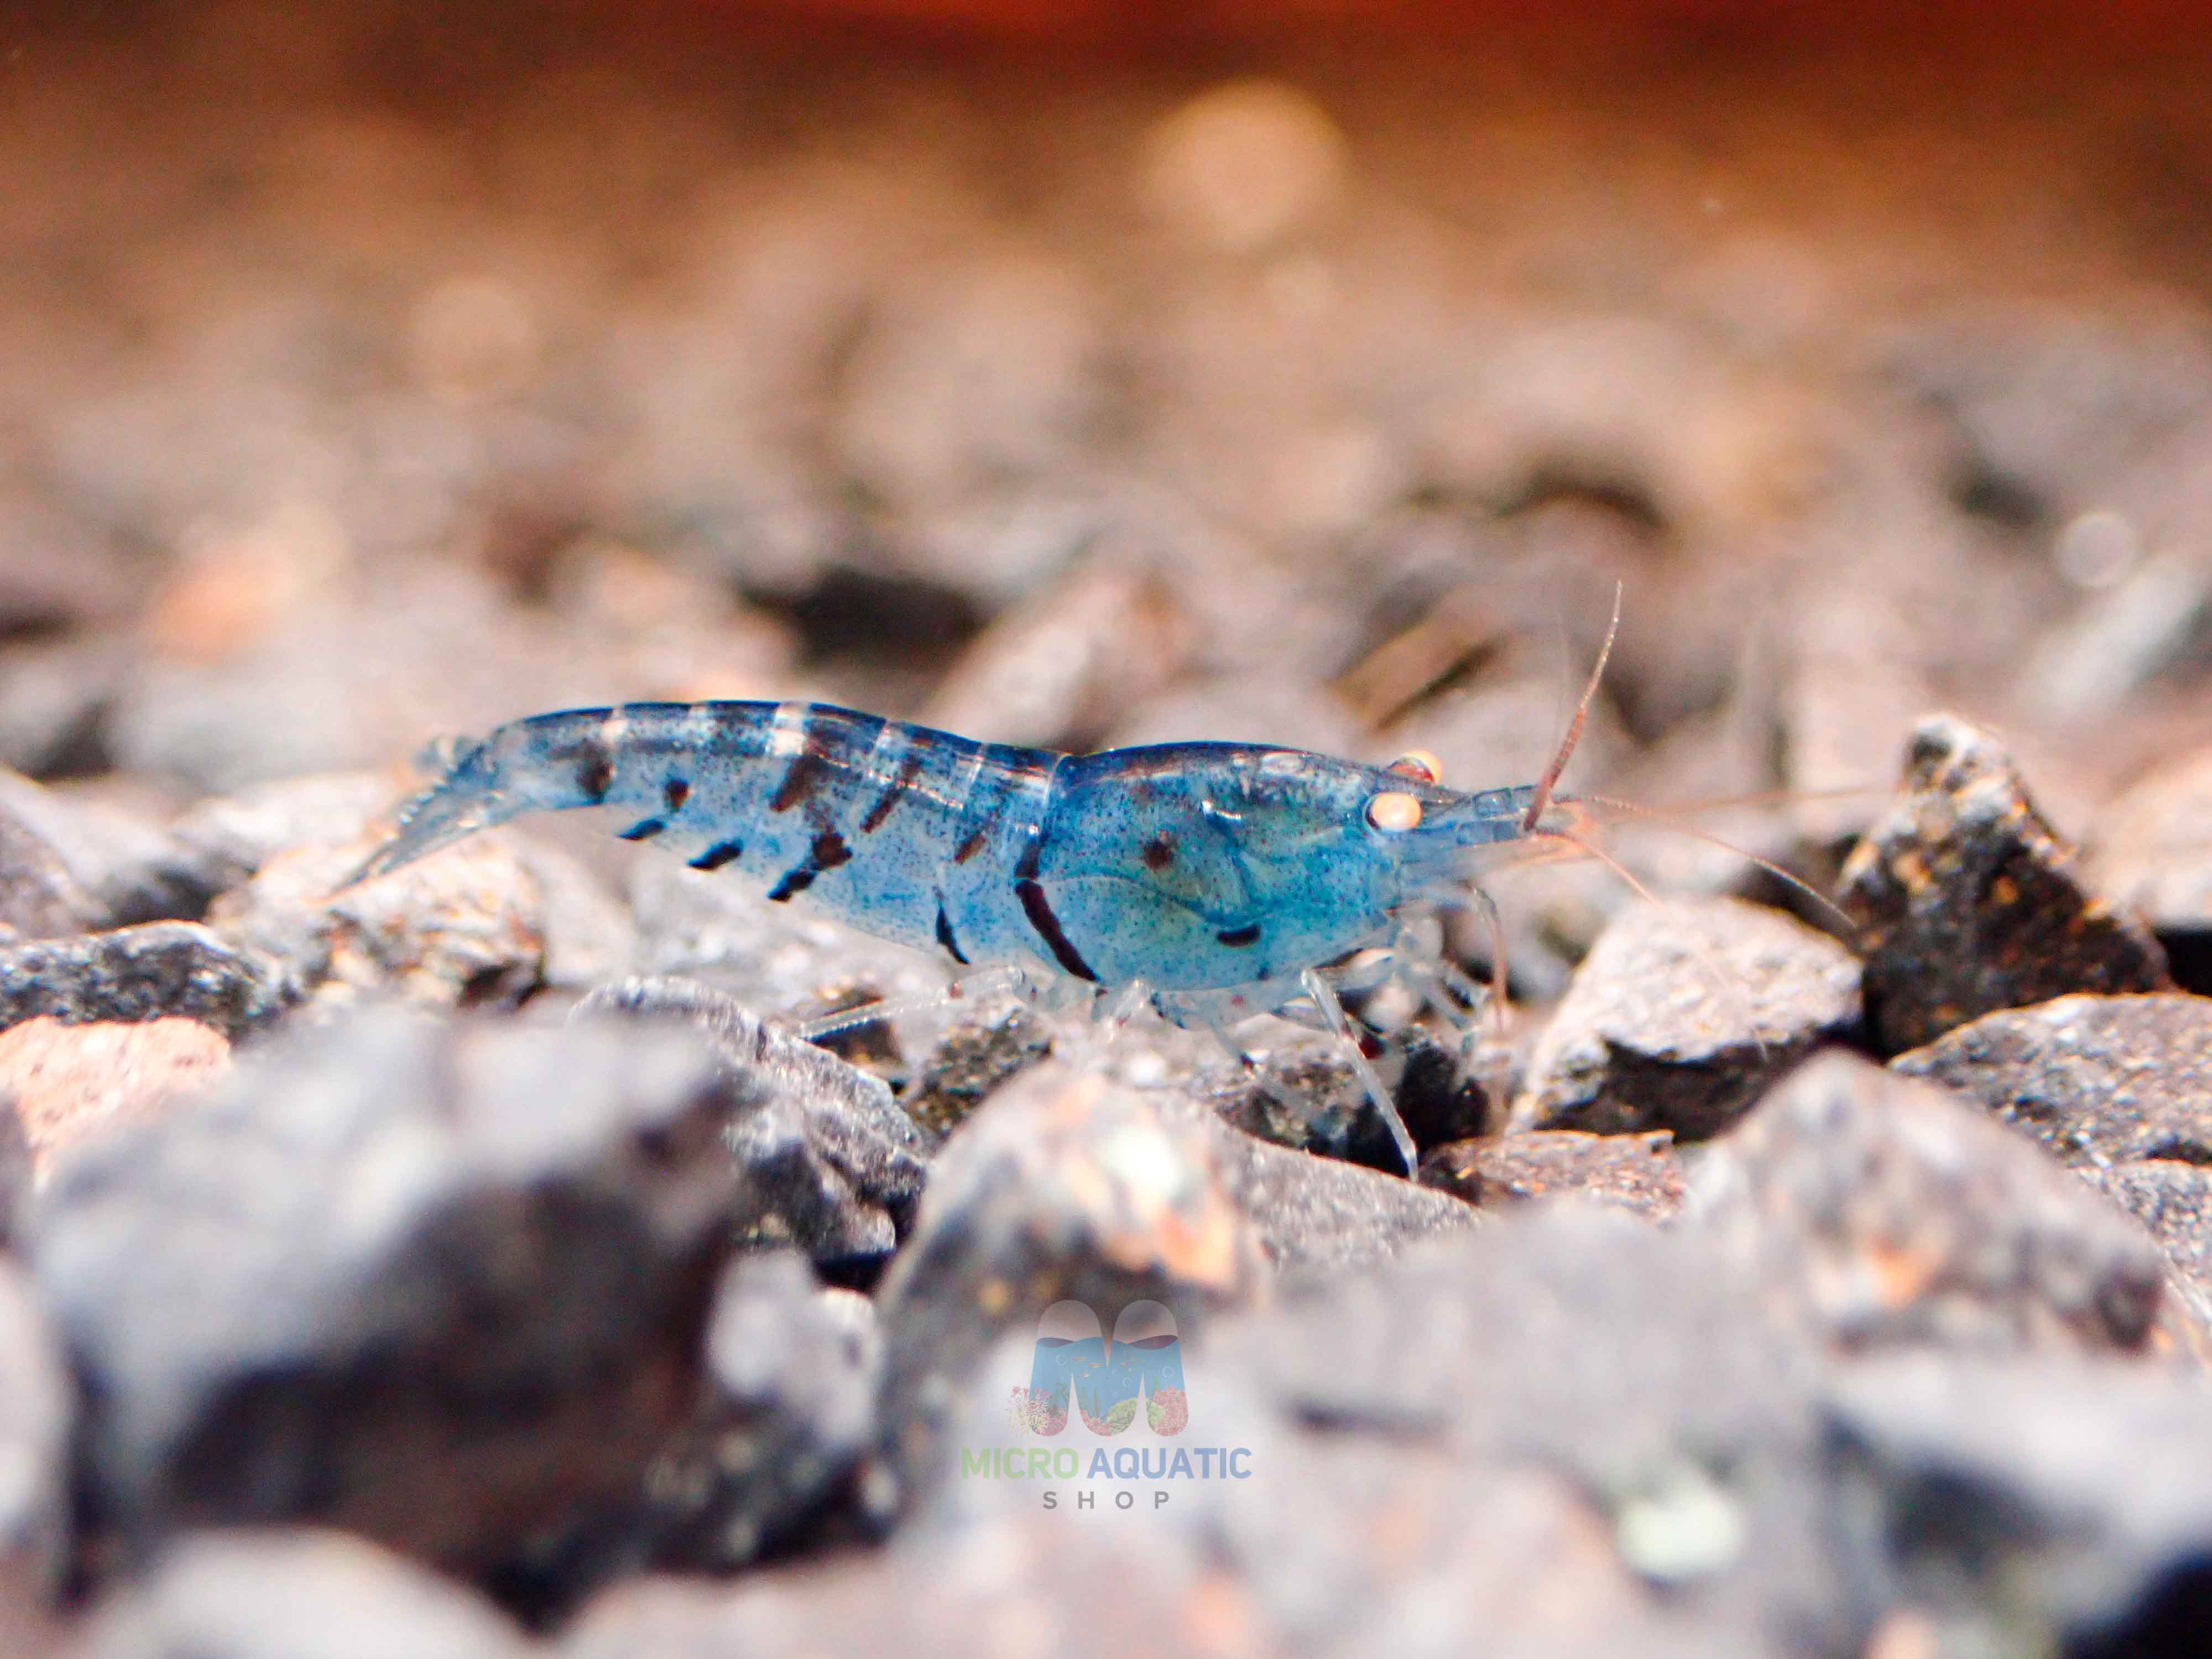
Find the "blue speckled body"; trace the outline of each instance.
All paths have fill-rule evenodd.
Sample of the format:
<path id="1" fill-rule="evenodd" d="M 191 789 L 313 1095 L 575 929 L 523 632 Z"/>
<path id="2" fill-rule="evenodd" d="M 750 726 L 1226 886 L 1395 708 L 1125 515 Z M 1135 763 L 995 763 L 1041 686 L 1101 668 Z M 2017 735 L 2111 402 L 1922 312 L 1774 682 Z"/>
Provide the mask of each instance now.
<path id="1" fill-rule="evenodd" d="M 601 805 L 626 809 L 621 834 L 677 854 L 697 868 L 758 884 L 771 902 L 803 901 L 869 933 L 976 964 L 1020 963 L 1113 987 L 1142 981 L 1166 996 L 1240 992 L 1237 1006 L 1265 1010 L 1298 994 L 1300 974 L 1387 934 L 1394 908 L 1464 881 L 1470 848 L 1518 839 L 1534 790 L 1527 787 L 1466 794 L 1355 763 L 1257 744 L 1191 743 L 1075 756 L 983 744 L 823 704 L 647 703 L 542 715 L 509 724 L 459 756 L 446 777 L 405 811 L 398 833 L 363 868 L 374 877 L 476 830 L 531 811 Z M 1421 806 L 1416 827 L 1379 829 L 1367 809 L 1383 793 L 1411 795 Z"/>

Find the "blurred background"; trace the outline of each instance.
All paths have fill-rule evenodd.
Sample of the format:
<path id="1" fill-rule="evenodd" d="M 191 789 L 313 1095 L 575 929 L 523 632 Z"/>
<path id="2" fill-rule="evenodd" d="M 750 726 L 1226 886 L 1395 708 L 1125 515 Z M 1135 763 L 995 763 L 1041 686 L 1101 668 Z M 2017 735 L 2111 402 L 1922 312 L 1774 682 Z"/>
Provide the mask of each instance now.
<path id="1" fill-rule="evenodd" d="M 0 57 L 0 761 L 40 778 L 171 805 L 272 777 L 398 764 L 430 738 L 556 706 L 651 697 L 817 696 L 1007 741 L 1079 747 L 1199 736 L 1276 740 L 1376 759 L 1426 746 L 1462 787 L 1529 781 L 1545 761 L 1625 583 L 1623 636 L 1573 778 L 1649 802 L 1784 791 L 1790 809 L 1715 826 L 1809 869 L 1876 804 L 1815 793 L 1892 781 L 1911 718 L 1947 704 L 2000 726 L 2062 830 L 2109 845 L 2150 780 L 2157 836 L 2212 811 L 2212 122 L 2205 22 L 2184 7 L 1595 6 L 891 0 L 789 5 L 143 3 L 11 7 Z M 1695 845 L 1636 855 L 1656 880 L 1719 886 L 1744 870 Z"/>

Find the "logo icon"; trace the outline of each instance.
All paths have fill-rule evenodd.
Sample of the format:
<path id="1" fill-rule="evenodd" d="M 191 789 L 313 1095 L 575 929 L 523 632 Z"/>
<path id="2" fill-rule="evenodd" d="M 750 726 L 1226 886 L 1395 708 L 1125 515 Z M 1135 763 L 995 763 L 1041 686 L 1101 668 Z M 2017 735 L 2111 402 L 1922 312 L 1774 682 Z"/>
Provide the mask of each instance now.
<path id="1" fill-rule="evenodd" d="M 1061 1435 L 1074 1414 L 1097 1436 L 1118 1436 L 1131 1427 L 1141 1408 L 1154 1435 L 1170 1437 L 1182 1433 L 1189 1419 L 1180 1340 L 1174 1313 L 1157 1300 L 1132 1303 L 1118 1315 L 1111 1338 L 1106 1336 L 1097 1312 L 1086 1304 L 1064 1300 L 1048 1308 L 1038 1320 L 1030 1384 L 1012 1389 L 1012 1419 L 1018 1431 L 1047 1437 Z"/>

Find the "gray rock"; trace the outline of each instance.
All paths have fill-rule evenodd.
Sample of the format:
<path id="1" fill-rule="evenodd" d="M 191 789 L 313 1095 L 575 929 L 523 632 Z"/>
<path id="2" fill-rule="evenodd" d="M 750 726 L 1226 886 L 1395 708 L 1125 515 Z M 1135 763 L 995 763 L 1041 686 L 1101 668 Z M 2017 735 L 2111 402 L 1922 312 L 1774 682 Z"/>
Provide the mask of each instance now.
<path id="1" fill-rule="evenodd" d="M 179 816 L 168 827 L 169 848 L 162 878 L 179 890 L 198 890 L 211 897 L 244 884 L 278 855 L 307 845 L 351 847 L 367 838 L 376 820 L 392 803 L 394 790 L 391 779 L 380 772 L 322 773 L 253 785 L 233 793 L 205 799 Z"/>
<path id="2" fill-rule="evenodd" d="M 33 939 L 60 938 L 81 933 L 105 921 L 104 908 L 81 885 L 64 858 L 34 825 L 9 809 L 3 799 L 0 799 L 0 924 L 19 937 Z"/>
<path id="3" fill-rule="evenodd" d="M 1340 1044 L 1326 1036 L 1305 1036 L 1257 1053 L 1254 1066 L 1232 1072 L 1210 1096 L 1208 1103 L 1232 1127 L 1259 1140 L 1320 1158 L 1342 1161 L 1393 1174 L 1403 1173 L 1404 1162 L 1392 1133 Z"/>
<path id="4" fill-rule="evenodd" d="M 1923 720 L 1913 732 L 1900 798 L 1851 854 L 1844 872 L 1839 901 L 1860 929 L 1867 1024 L 1885 1054 L 1919 1046 L 1982 1014 L 2078 992 L 2117 993 L 2162 990 L 2169 985 L 2164 953 L 2147 927 L 2093 890 L 2073 851 L 2062 843 L 2033 804 L 2009 757 L 1991 737 L 1954 716 Z"/>
<path id="5" fill-rule="evenodd" d="M 1261 1568 L 1240 1555 L 1224 1560 L 1219 1537 L 1166 1521 L 1042 1512 L 1036 1505 L 969 1522 L 957 1532 L 912 1535 L 884 1551 L 783 1571 L 755 1572 L 732 1586 L 662 1577 L 617 1587 L 563 1634 L 563 1659 L 811 1659 L 824 1654 L 897 1654 L 924 1659 L 1053 1651 L 1143 1654 L 1165 1659 L 1264 1659 L 1297 1653 L 1320 1659 L 1698 1659 L 1717 1651 L 1749 1656 L 1790 1651 L 1719 1608 L 1674 1606 L 1647 1594 L 1613 1557 L 1608 1529 L 1565 1478 L 1526 1468 L 1473 1479 L 1460 1467 L 1432 1464 L 1417 1471 L 1404 1450 L 1371 1444 L 1336 1458 L 1328 1530 L 1311 1523 L 1320 1498 L 1308 1467 L 1277 1466 L 1312 1501 L 1285 1505 L 1313 1534 L 1259 1586 L 1249 1582 Z M 1405 1547 L 1398 1498 L 1436 1525 L 1432 1540 Z M 1273 1595 L 1303 1577 L 1305 1588 L 1283 1607 Z"/>
<path id="6" fill-rule="evenodd" d="M 45 1015 L 68 1024 L 144 1021 L 173 1015 L 213 1026 L 234 1041 L 270 1021 L 295 1001 L 298 994 L 277 962 L 256 949 L 234 945 L 203 925 L 178 922 L 155 922 L 58 940 L 22 942 L 0 946 L 0 1029 Z"/>
<path id="7" fill-rule="evenodd" d="M 1730 898 L 1633 908 L 1614 921 L 1577 971 L 1566 997 L 1536 1044 L 1511 1120 L 1514 1128 L 1631 1133 L 1664 1128 L 1683 1139 L 1705 1139 L 1720 1132 L 1817 1044 L 1851 1035 L 1859 1021 L 1858 963 L 1832 939 L 1778 912 Z"/>
<path id="8" fill-rule="evenodd" d="M 2177 1316 L 2163 1322 L 2176 1344 L 2212 1366 L 2212 1169 L 2160 1159 L 2104 1165 L 2081 1165 L 2075 1173 L 2143 1224 L 2165 1255 L 2169 1267 L 2168 1313 Z"/>
<path id="9" fill-rule="evenodd" d="M 1684 1170 L 1670 1133 L 1663 1130 L 1641 1134 L 1599 1134 L 1574 1131 L 1531 1131 L 1493 1139 L 1466 1139 L 1443 1146 L 1423 1163 L 1421 1183 L 1481 1208 L 1571 1194 L 1625 1208 L 1647 1219 L 1663 1222 L 1678 1213 L 1684 1198 Z"/>
<path id="10" fill-rule="evenodd" d="M 1975 1101 L 2038 1141 L 2052 1157 L 2075 1167 L 2154 1158 L 2212 1165 L 2212 1000 L 2179 994 L 2069 996 L 2033 1006 L 1986 1015 L 1892 1061 L 1894 1070 L 1937 1084 Z"/>
<path id="11" fill-rule="evenodd" d="M 2200 1651 L 2212 1529 L 2212 1400 L 2197 1382 L 2162 1369 L 2044 1359 L 2008 1363 L 1916 1354 L 1850 1368 L 1827 1390 L 1824 1410 L 1841 1553 L 1882 1595 L 1929 1610 L 1939 1652 L 2179 1654 Z"/>
<path id="12" fill-rule="evenodd" d="M 895 1261 L 879 1295 L 885 1353 L 879 1424 L 884 1456 L 897 1481 L 892 1501 L 905 1503 L 945 1474 L 957 1395 L 994 1340 L 1066 1299 L 1087 1304 L 1105 1321 L 1132 1303 L 1156 1300 L 1197 1318 L 1255 1295 L 1265 1274 L 1257 1233 L 1226 1188 L 1217 1166 L 1224 1131 L 1195 1107 L 1170 1105 L 1091 1075 L 1048 1066 L 1033 1069 L 994 1097 L 940 1155 L 913 1236 Z"/>
<path id="13" fill-rule="evenodd" d="M 147 1578 L 101 1604 L 72 1653 L 72 1659 L 368 1659 L 368 1656 L 408 1656 L 408 1659 L 520 1659 L 540 1650 L 490 1604 L 477 1595 L 354 1537 L 310 1528 L 271 1528 L 194 1533 L 167 1551 Z"/>
<path id="14" fill-rule="evenodd" d="M 430 1008 L 513 1004 L 542 984 L 548 950 L 542 889 L 511 845 L 501 836 L 477 837 L 387 875 L 348 884 L 365 854 L 362 844 L 311 844 L 272 855 L 246 884 L 217 898 L 208 912 L 209 925 L 240 946 L 279 961 L 303 998 L 321 1012 L 339 1010 L 367 998 L 392 996 Z"/>
<path id="15" fill-rule="evenodd" d="M 2084 854 L 2087 867 L 2102 891 L 2148 921 L 2165 948 L 2175 981 L 2194 993 L 2212 992 L 2212 749 L 2204 749 L 2158 769 L 2102 809 L 2093 823 Z"/>
<path id="16" fill-rule="evenodd" d="M 919 1127 L 940 1139 L 957 1128 L 991 1093 L 1017 1074 L 1050 1056 L 1054 1047 L 1051 1030 L 1025 1002 L 1008 998 L 994 1006 L 954 1023 L 923 1065 L 919 1079 L 902 1103 Z"/>
<path id="17" fill-rule="evenodd" d="M 2058 1168 L 1962 1100 L 1844 1054 L 1815 1059 L 1778 1087 L 1698 1166 L 1689 1214 L 1780 1297 L 1783 1317 L 1799 1309 L 1826 1340 L 1845 1350 L 1925 1342 L 1971 1350 L 2131 1351 L 2146 1344 L 2160 1312 L 2164 1265 L 2149 1237 Z"/>
<path id="18" fill-rule="evenodd" d="M 626 1526 L 640 1563 L 666 1571 L 727 1572 L 769 1553 L 794 1548 L 823 1532 L 835 1507 L 850 1499 L 854 1474 L 873 1447 L 879 1346 L 872 1304 L 848 1289 L 820 1289 L 801 1256 L 777 1253 L 738 1258 L 725 1274 L 707 1335 L 708 1385 L 692 1423 L 654 1458 L 643 1483 L 641 1510 Z"/>
<path id="19" fill-rule="evenodd" d="M 12 1260 L 0 1260 L 0 1603 L 15 1601 L 34 1605 L 58 1595 L 69 1559 L 71 1529 L 70 1453 L 76 1402 L 59 1345 L 36 1298 L 28 1276 Z M 7 1632 L 5 1615 L 0 1613 L 0 1635 Z"/>
<path id="20" fill-rule="evenodd" d="M 744 1104 L 732 1117 L 726 1136 L 739 1175 L 737 1217 L 742 1234 L 756 1244 L 797 1244 L 825 1272 L 842 1279 L 872 1282 L 911 1223 L 927 1178 L 924 1140 L 881 1081 L 822 1049 L 767 1025 L 714 989 L 680 979 L 634 979 L 595 993 L 578 1006 L 578 1017 L 607 1014 L 679 1023 L 702 1033 L 743 1087 Z"/>
<path id="21" fill-rule="evenodd" d="M 119 790 L 94 785 L 43 787 L 15 774 L 0 771 L 0 805 L 40 836 L 65 862 L 77 886 L 93 896 L 105 927 L 165 920 L 199 920 L 213 894 L 196 873 L 179 867 L 176 847 L 165 825 L 171 805 L 127 782 Z"/>
<path id="22" fill-rule="evenodd" d="M 33 1156 L 19 1101 L 0 1094 L 0 1249 L 13 1250 L 24 1237 L 32 1207 L 35 1175 Z"/>
<path id="23" fill-rule="evenodd" d="M 1279 1273 L 1317 1277 L 1390 1258 L 1419 1240 L 1465 1231 L 1476 1224 L 1474 1212 L 1455 1199 L 1372 1169 L 1283 1149 L 1237 1131 L 1204 1109 L 1170 1096 L 1161 1096 L 1161 1110 L 1170 1120 L 1186 1114 L 1203 1124 L 1212 1143 L 1216 1176 L 1227 1195 L 1255 1231 L 1261 1254 Z"/>
<path id="24" fill-rule="evenodd" d="M 1529 1206 L 1472 1237 L 1437 1242 L 1262 1312 L 1218 1324 L 1190 1362 L 1194 1414 L 1226 1394 L 1254 1449 L 1252 1480 L 1199 1486 L 1204 1516 L 1183 1534 L 1230 1562 L 1255 1602 L 1326 1651 L 1361 1652 L 1363 1629 L 1403 1620 L 1463 1525 L 1495 1531 L 1468 1495 L 1487 1487 L 1554 1506 L 1553 1545 L 1575 1559 L 1554 1582 L 1561 1596 L 1590 1595 L 1595 1625 L 1637 1650 L 1667 1631 L 1660 1607 L 1688 1612 L 1718 1650 L 1851 1651 L 1870 1615 L 1833 1573 L 1814 1484 L 1813 1355 L 1761 1319 L 1742 1279 L 1706 1239 L 1571 1202 Z M 1413 1651 L 1481 1651 L 1487 1611 L 1443 1593 L 1432 1626 L 1407 1620 Z M 1412 1510 L 1439 1517 L 1422 1548 L 1379 1547 L 1373 1528 Z M 1453 1582 L 1485 1589 L 1507 1628 L 1530 1613 L 1486 1572 Z M 1539 1472 L 1574 1493 L 1564 1506 L 1527 1484 Z M 1596 1650 L 1595 1632 L 1583 1631 L 1568 1650 Z M 1540 1573 L 1524 1539 L 1512 1551 Z"/>
<path id="25" fill-rule="evenodd" d="M 194 1526 L 302 1519 L 343 1526 L 424 1559 L 481 1572 L 499 1565 L 570 1511 L 625 1492 L 691 1406 L 710 1294 L 729 1233 L 735 1178 L 720 1142 L 741 1096 L 694 1036 L 604 1025 L 563 1030 L 433 1022 L 390 1011 L 333 1026 L 299 1029 L 241 1064 L 220 1087 L 143 1129 L 101 1139 L 58 1170 L 33 1223 L 33 1270 L 94 1401 L 84 1437 L 84 1481 L 92 1514 L 137 1555 Z"/>

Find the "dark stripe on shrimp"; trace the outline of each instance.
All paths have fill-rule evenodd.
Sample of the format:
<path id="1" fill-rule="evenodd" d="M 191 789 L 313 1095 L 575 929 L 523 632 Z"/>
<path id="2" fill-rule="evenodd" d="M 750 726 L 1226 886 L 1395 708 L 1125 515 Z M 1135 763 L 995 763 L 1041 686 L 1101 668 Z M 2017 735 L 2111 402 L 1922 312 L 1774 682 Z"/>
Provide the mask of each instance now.
<path id="1" fill-rule="evenodd" d="M 663 792 L 667 811 L 672 813 L 680 811 L 688 799 L 691 787 L 688 780 L 679 777 L 672 777 L 665 781 Z"/>
<path id="2" fill-rule="evenodd" d="M 795 757 L 769 804 L 770 812 L 785 812 L 807 801 L 830 774 L 829 744 L 817 726 L 811 720 L 803 736 L 801 751 Z"/>
<path id="3" fill-rule="evenodd" d="M 1030 925 L 1046 944 L 1061 969 L 1076 977 L 1096 983 L 1098 978 L 1066 934 L 1040 884 L 1031 878 L 1016 881 L 1014 889 Z"/>
<path id="4" fill-rule="evenodd" d="M 961 965 L 969 965 L 970 960 L 959 946 L 941 896 L 938 904 L 935 925 L 936 941 Z"/>
<path id="5" fill-rule="evenodd" d="M 665 818 L 659 817 L 652 817 L 644 819 L 618 832 L 620 838 L 633 842 L 647 840 L 663 832 L 666 827 Z"/>
<path id="6" fill-rule="evenodd" d="M 872 805 L 859 825 L 860 833 L 872 834 L 887 820 L 896 805 L 920 777 L 925 763 L 919 747 L 910 746 L 893 779 Z"/>
<path id="7" fill-rule="evenodd" d="M 614 756 L 599 731 L 595 728 L 551 751 L 552 759 L 575 762 L 574 782 L 588 805 L 603 804 L 614 781 L 616 767 Z"/>
<path id="8" fill-rule="evenodd" d="M 980 852 L 988 842 L 989 831 L 988 826 L 976 830 L 965 838 L 953 854 L 953 861 L 956 865 L 965 863 Z"/>
<path id="9" fill-rule="evenodd" d="M 720 868 L 742 855 L 744 845 L 741 840 L 728 840 L 715 844 L 688 861 L 690 868 L 705 872 L 710 872 Z"/>
<path id="10" fill-rule="evenodd" d="M 772 902 L 787 902 L 810 886 L 818 874 L 849 861 L 853 855 L 841 835 L 832 830 L 816 836 L 806 859 L 783 875 L 767 896 Z"/>
<path id="11" fill-rule="evenodd" d="M 1222 930 L 1217 933 L 1217 940 L 1224 945 L 1237 948 L 1249 947 L 1257 942 L 1262 931 L 1259 924 L 1254 923 L 1237 929 Z"/>

